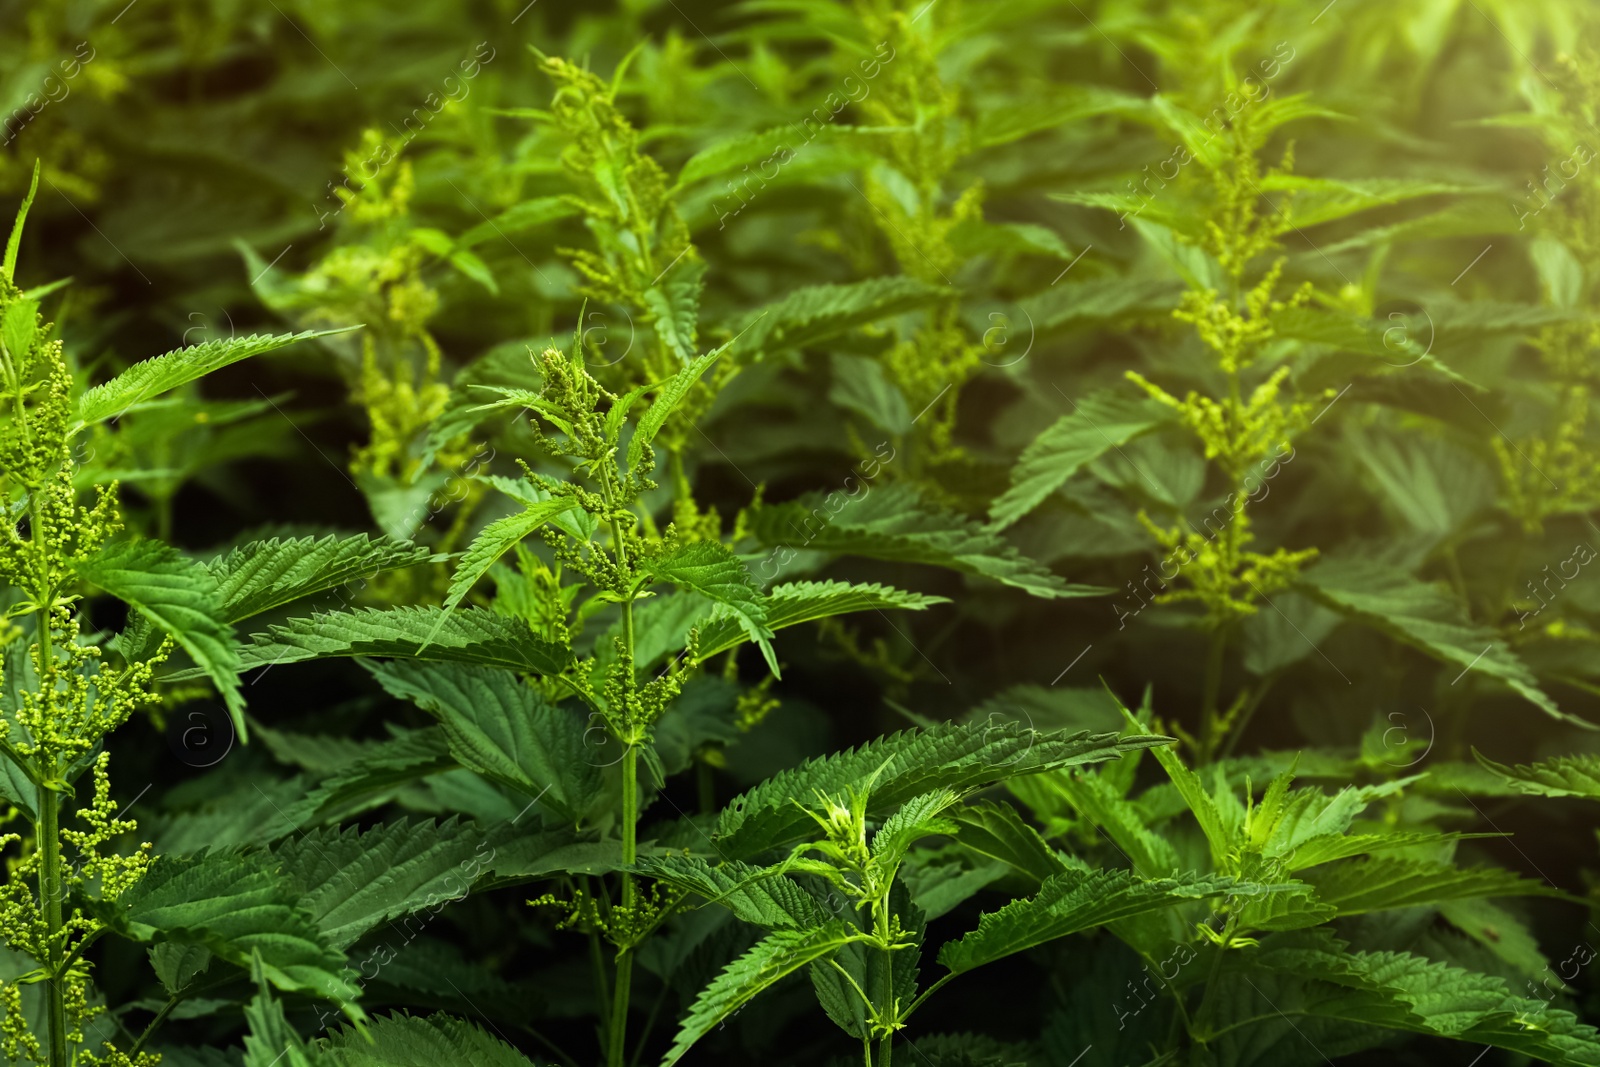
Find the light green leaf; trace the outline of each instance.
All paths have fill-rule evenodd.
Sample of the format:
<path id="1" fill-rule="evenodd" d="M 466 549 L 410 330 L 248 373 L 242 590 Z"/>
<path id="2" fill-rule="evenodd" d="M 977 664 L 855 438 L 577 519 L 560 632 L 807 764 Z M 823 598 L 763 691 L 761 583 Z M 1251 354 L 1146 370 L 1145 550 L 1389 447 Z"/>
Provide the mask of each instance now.
<path id="1" fill-rule="evenodd" d="M 848 582 L 830 581 L 789 583 L 774 587 L 764 601 L 765 625 L 774 631 L 803 623 L 853 612 L 875 610 L 923 610 L 927 607 L 950 602 L 945 598 L 908 592 L 877 584 L 854 585 Z M 700 623 L 700 662 L 751 639 L 742 622 L 725 609 L 721 609 Z"/>
<path id="2" fill-rule="evenodd" d="M 702 1037 L 769 986 L 811 962 L 828 956 L 847 945 L 867 938 L 851 924 L 837 920 L 809 930 L 780 929 L 768 935 L 745 954 L 727 966 L 700 994 L 681 1023 L 673 1044 L 662 1062 L 662 1067 L 671 1067 Z"/>
<path id="3" fill-rule="evenodd" d="M 813 494 L 792 502 L 760 507 L 751 518 L 751 533 L 764 544 L 903 562 L 923 563 L 981 575 L 1047 599 L 1099 595 L 1109 591 L 1096 587 L 1069 584 L 1040 564 L 1023 555 L 997 532 L 958 514 L 925 504 L 909 484 L 892 483 L 852 497 L 838 492 L 826 495 Z"/>
<path id="4" fill-rule="evenodd" d="M 1112 733 L 1044 733 L 1003 722 L 979 725 L 949 724 L 892 734 L 847 751 L 812 760 L 778 774 L 728 803 L 717 823 L 719 852 L 729 858 L 742 858 L 795 843 L 816 832 L 816 823 L 794 800 L 813 798 L 816 794 L 841 795 L 850 787 L 870 787 L 871 811 L 888 811 L 912 798 L 942 788 L 964 790 L 1038 772 L 1116 759 L 1123 754 L 1167 743 L 1169 739 L 1150 736 L 1120 737 Z"/>
<path id="5" fill-rule="evenodd" d="M 770 304 L 747 320 L 741 342 L 741 351 L 770 354 L 786 349 L 807 347 L 867 324 L 928 306 L 953 295 L 953 291 L 933 286 L 901 274 L 852 283 L 798 288 L 776 303 Z"/>
<path id="6" fill-rule="evenodd" d="M 1025 516 L 1090 462 L 1167 422 L 1169 411 L 1148 398 L 1121 392 L 1100 392 L 1084 398 L 1027 446 L 1011 471 L 1011 488 L 989 506 L 989 514 L 996 526 L 1008 526 Z"/>
<path id="7" fill-rule="evenodd" d="M 1070 870 L 1052 876 L 1033 897 L 1015 900 L 997 911 L 982 914 L 978 928 L 940 948 L 939 961 L 957 975 L 1047 942 L 1133 916 L 1212 896 L 1238 893 L 1247 888 L 1227 878 L 1192 873 L 1173 878 L 1142 880 L 1127 870 Z"/>
<path id="8" fill-rule="evenodd" d="M 779 673 L 776 657 L 770 643 L 773 634 L 767 623 L 767 606 L 753 577 L 743 562 L 721 543 L 700 541 L 690 543 L 667 555 L 643 560 L 640 569 L 654 579 L 670 582 L 681 589 L 701 595 L 713 601 L 729 613 L 746 637 L 760 647 L 773 674 Z"/>
<path id="9" fill-rule="evenodd" d="M 429 550 L 409 543 L 361 534 L 348 537 L 329 536 L 253 541 L 203 564 L 216 580 L 225 621 L 233 623 L 338 586 L 357 583 L 355 593 L 383 571 L 420 564 L 435 558 Z"/>
<path id="10" fill-rule="evenodd" d="M 441 607 L 402 607 L 320 614 L 269 627 L 267 633 L 252 635 L 253 644 L 240 650 L 241 668 L 333 657 L 411 657 L 440 662 L 474 663 L 542 675 L 559 675 L 571 661 L 571 651 L 535 635 L 524 621 L 482 609 L 458 609 L 440 626 Z"/>
<path id="11" fill-rule="evenodd" d="M 170 352 L 135 364 L 109 381 L 85 392 L 78 400 L 77 417 L 80 425 L 89 425 L 118 415 L 134 406 L 219 369 L 249 357 L 277 350 L 302 341 L 338 335 L 361 327 L 357 326 L 341 329 L 274 335 L 254 335 L 210 341 Z"/>
<path id="12" fill-rule="evenodd" d="M 1600 801 L 1600 756 L 1592 754 L 1578 754 L 1556 757 L 1540 763 L 1509 766 L 1492 761 L 1474 749 L 1474 754 L 1481 765 L 1509 783 L 1524 794 L 1560 797 L 1578 797 Z"/>
<path id="13" fill-rule="evenodd" d="M 112 543 L 76 566 L 80 578 L 129 604 L 177 642 L 218 689 L 242 740 L 247 734 L 238 675 L 245 663 L 235 648 L 232 628 L 228 623 L 217 580 L 203 565 L 189 560 L 169 546 L 154 540 Z"/>

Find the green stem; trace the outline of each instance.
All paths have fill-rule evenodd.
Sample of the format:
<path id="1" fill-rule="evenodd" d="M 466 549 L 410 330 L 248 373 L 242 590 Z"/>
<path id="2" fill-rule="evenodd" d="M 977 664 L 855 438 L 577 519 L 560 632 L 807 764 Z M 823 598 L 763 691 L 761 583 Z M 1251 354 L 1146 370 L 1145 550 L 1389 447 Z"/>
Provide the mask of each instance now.
<path id="1" fill-rule="evenodd" d="M 59 831 L 60 796 L 51 785 L 61 774 L 53 754 L 44 757 L 49 763 L 40 766 L 42 784 L 38 789 L 39 803 L 37 834 L 41 857 L 39 889 L 45 920 L 45 959 L 40 961 L 49 975 L 46 985 L 46 1014 L 50 1067 L 68 1067 L 66 1010 L 64 997 L 62 957 L 63 899 L 64 892 Z M 55 592 L 46 569 L 36 598 L 37 664 L 41 693 L 47 716 L 54 710 L 54 659 L 50 613 Z M 33 491 L 30 518 L 31 533 L 40 567 L 47 568 L 47 547 L 38 490 Z"/>
<path id="2" fill-rule="evenodd" d="M 630 947 L 619 951 L 616 962 L 616 974 L 612 1007 L 610 1033 L 607 1045 L 607 1067 L 624 1067 L 627 1061 L 625 1049 L 627 1018 L 631 988 L 632 956 Z"/>
<path id="3" fill-rule="evenodd" d="M 46 959 L 41 961 L 50 976 L 46 982 L 47 1002 L 47 1020 L 50 1067 L 68 1067 L 64 991 L 62 986 L 60 933 L 63 927 L 61 861 L 59 834 L 59 795 L 49 785 L 40 789 L 38 830 L 42 855 L 39 885 L 46 921 Z"/>
<path id="4" fill-rule="evenodd" d="M 897 1021 L 894 1000 L 894 975 L 892 951 L 889 938 L 890 926 L 887 893 L 874 905 L 875 925 L 883 955 L 883 1003 L 880 1010 L 884 1025 L 884 1031 L 879 1044 L 879 1055 L 880 1067 L 891 1067 L 893 1035 Z"/>

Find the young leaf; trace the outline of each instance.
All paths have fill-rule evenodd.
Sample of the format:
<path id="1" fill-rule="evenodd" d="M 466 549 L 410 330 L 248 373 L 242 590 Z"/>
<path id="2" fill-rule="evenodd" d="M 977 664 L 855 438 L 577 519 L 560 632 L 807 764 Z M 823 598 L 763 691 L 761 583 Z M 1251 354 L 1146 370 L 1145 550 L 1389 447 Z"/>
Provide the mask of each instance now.
<path id="1" fill-rule="evenodd" d="M 41 169 L 42 161 L 36 159 L 28 192 L 19 206 L 13 227 L 8 237 L 3 260 L 0 270 L 7 282 L 14 282 L 15 270 L 20 248 L 20 243 L 27 216 L 36 196 Z"/>
<path id="2" fill-rule="evenodd" d="M 778 774 L 727 804 L 717 824 L 719 853 L 729 858 L 740 858 L 791 845 L 815 831 L 816 823 L 796 802 L 819 794 L 842 795 L 850 786 L 863 787 L 871 780 L 870 804 L 873 811 L 887 811 L 914 797 L 941 788 L 965 790 L 1023 775 L 1118 758 L 1121 754 L 1171 742 L 1165 738 L 1149 736 L 1119 737 L 1115 734 L 1043 733 L 1005 722 L 981 725 L 949 724 L 891 734 L 857 748 L 809 761 Z"/>
<path id="3" fill-rule="evenodd" d="M 655 437 L 665 425 L 667 419 L 704 373 L 730 346 L 726 344 L 691 361 L 660 386 L 650 406 L 636 424 L 626 452 L 626 466 L 631 471 L 643 470 L 645 455 L 653 455 L 649 449 Z"/>
<path id="4" fill-rule="evenodd" d="M 78 399 L 77 416 L 80 426 L 87 426 L 121 414 L 131 407 L 245 358 L 277 350 L 302 341 L 337 335 L 361 328 L 357 326 L 340 329 L 277 335 L 254 335 L 210 341 L 173 351 L 135 364 L 109 381 L 88 390 Z"/>
<path id="5" fill-rule="evenodd" d="M 452 754 L 466 768 L 527 795 L 573 824 L 581 820 L 602 789 L 601 771 L 593 750 L 584 745 L 587 724 L 577 711 L 552 706 L 511 671 L 461 663 L 426 663 L 400 659 L 365 665 L 391 695 L 412 702 L 440 720 Z"/>
<path id="6" fill-rule="evenodd" d="M 1088 463 L 1169 421 L 1169 411 L 1150 399 L 1126 393 L 1107 391 L 1085 397 L 1033 441 L 1022 454 L 1011 473 L 1011 488 L 992 503 L 989 513 L 996 527 L 1003 528 L 1024 517 Z"/>
<path id="7" fill-rule="evenodd" d="M 641 857 L 638 864 L 639 872 L 653 879 L 694 894 L 709 903 L 728 908 L 742 921 L 766 928 L 810 929 L 822 925 L 829 915 L 811 894 L 783 873 L 783 865 L 765 868 L 730 860 L 713 867 L 702 858 L 670 854 L 656 857 Z"/>
<path id="8" fill-rule="evenodd" d="M 463 555 L 452 578 L 448 593 L 434 630 L 436 635 L 469 591 L 499 558 L 544 524 L 569 511 L 578 508 L 577 503 L 569 497 L 555 496 L 526 506 L 524 510 L 491 522 L 476 537 Z"/>
<path id="9" fill-rule="evenodd" d="M 759 589 L 745 564 L 726 547 L 718 542 L 698 541 L 684 545 L 667 555 L 643 560 L 642 570 L 654 579 L 669 582 L 684 590 L 699 594 L 716 603 L 729 613 L 746 637 L 760 647 L 773 674 L 779 674 L 775 653 L 769 643 L 773 634 L 767 623 L 767 609 Z"/>
<path id="10" fill-rule="evenodd" d="M 524 621 L 482 609 L 470 608 L 457 610 L 440 626 L 441 607 L 403 607 L 320 614 L 269 627 L 267 633 L 252 635 L 253 644 L 240 650 L 241 668 L 333 657 L 411 657 L 440 662 L 473 663 L 542 675 L 559 675 L 571 661 L 571 651 L 536 636 Z"/>
<path id="11" fill-rule="evenodd" d="M 129 604 L 177 642 L 218 689 L 241 738 L 246 736 L 238 674 L 244 664 L 235 647 L 216 579 L 204 566 L 186 559 L 173 548 L 154 540 L 112 543 L 76 566 L 80 578 Z"/>
<path id="12" fill-rule="evenodd" d="M 950 602 L 945 598 L 908 592 L 877 584 L 855 585 L 847 582 L 830 580 L 821 582 L 788 583 L 774 587 L 763 603 L 766 615 L 765 624 L 773 631 L 811 621 L 859 611 L 900 609 L 915 610 Z M 700 662 L 751 639 L 740 621 L 724 608 L 700 623 Z"/>
<path id="13" fill-rule="evenodd" d="M 1097 587 L 1069 584 L 1037 562 L 1023 555 L 997 532 L 962 516 L 924 503 L 910 485 L 894 483 L 853 498 L 840 493 L 810 495 L 789 503 L 761 506 L 751 518 L 751 531 L 765 546 L 806 549 L 886 560 L 929 564 L 987 577 L 1046 599 L 1102 595 L 1106 590 Z"/>
<path id="14" fill-rule="evenodd" d="M 681 1023 L 673 1044 L 662 1062 L 662 1067 L 671 1067 L 703 1036 L 768 987 L 798 969 L 867 936 L 848 923 L 836 920 L 825 925 L 806 930 L 782 929 L 769 934 L 741 957 L 728 965 L 700 994 Z"/>
<path id="15" fill-rule="evenodd" d="M 333 536 L 254 541 L 203 564 L 217 582 L 224 620 L 231 624 L 309 596 L 355 582 L 362 586 L 384 570 L 418 565 L 434 558 L 429 549 L 386 538 L 373 539 L 363 534 L 344 538 Z"/>
<path id="16" fill-rule="evenodd" d="M 978 928 L 940 948 L 939 962 L 958 974 L 1049 941 L 1136 915 L 1211 896 L 1240 893 L 1244 887 L 1228 878 L 1190 873 L 1178 877 L 1141 880 L 1128 870 L 1070 870 L 1057 874 L 1043 884 L 1034 897 L 1015 900 L 998 911 L 982 914 Z"/>

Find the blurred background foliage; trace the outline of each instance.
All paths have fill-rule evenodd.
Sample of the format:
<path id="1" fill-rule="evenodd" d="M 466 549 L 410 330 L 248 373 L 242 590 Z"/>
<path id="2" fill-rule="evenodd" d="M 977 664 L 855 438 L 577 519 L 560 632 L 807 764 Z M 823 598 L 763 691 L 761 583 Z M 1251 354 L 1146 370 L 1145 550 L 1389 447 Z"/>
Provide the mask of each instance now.
<path id="1" fill-rule="evenodd" d="M 594 374 L 614 390 L 662 379 L 682 356 L 740 336 L 724 387 L 664 438 L 672 520 L 737 541 L 758 577 L 865 576 L 956 600 L 911 619 L 868 616 L 785 642 L 785 686 L 733 758 L 706 757 L 700 788 L 724 796 L 778 767 L 916 721 L 1000 715 L 1042 727 L 1119 725 L 1101 682 L 1133 705 L 1145 694 L 1198 761 L 1317 746 L 1380 778 L 1441 765 L 1453 788 L 1477 782 L 1472 746 L 1504 763 L 1600 749 L 1600 586 L 1586 566 L 1600 544 L 1600 419 L 1592 418 L 1600 263 L 1600 26 L 1583 0 L 1411 0 L 1398 4 L 1148 0 L 566 3 L 173 0 L 0 2 L 0 194 L 15 200 L 43 161 L 18 284 L 53 290 L 51 316 L 93 380 L 155 350 L 284 327 L 366 326 L 213 376 L 201 392 L 135 410 L 89 442 L 85 481 L 120 478 L 139 526 L 198 553 L 270 531 L 376 530 L 454 552 L 499 512 L 467 470 L 511 474 L 531 443 L 525 424 L 472 411 L 482 385 L 529 385 L 528 348 L 579 336 Z M 264 743 L 228 753 L 224 777 L 193 746 L 229 746 L 221 710 L 173 700 L 144 727 L 160 848 L 250 837 L 264 797 L 331 768 L 273 730 L 374 739 L 398 713 L 360 673 L 319 665 L 251 683 Z M 1582 893 L 1595 862 L 1592 814 L 1495 798 L 1488 855 Z M 982 542 L 965 574 L 896 548 L 868 568 L 815 550 L 855 526 L 927 534 L 947 556 Z M 474 897 L 462 955 L 510 956 L 519 983 L 538 969 Z M 365 603 L 437 603 L 449 571 L 429 565 L 374 582 Z M 1527 917 L 1553 945 L 1600 936 L 1568 911 Z M 384 798 L 416 812 L 455 810 L 437 787 Z M 815 507 L 841 515 L 813 537 L 800 530 Z M 534 945 L 549 935 L 519 916 L 514 935 Z M 545 973 L 542 1014 L 566 1011 Z M 748 1025 L 778 1035 L 776 1013 Z"/>

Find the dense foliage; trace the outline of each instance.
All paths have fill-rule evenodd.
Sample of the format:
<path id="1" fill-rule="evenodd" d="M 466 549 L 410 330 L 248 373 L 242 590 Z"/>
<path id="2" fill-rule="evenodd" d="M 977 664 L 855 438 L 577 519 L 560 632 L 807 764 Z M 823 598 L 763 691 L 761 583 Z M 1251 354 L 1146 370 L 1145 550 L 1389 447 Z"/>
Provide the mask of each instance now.
<path id="1" fill-rule="evenodd" d="M 626 0 L 616 5 L 185 0 L 0 0 L 0 194 L 15 217 L 0 267 L 0 847 L 0 1056 L 20 1064 L 221 1067 L 709 1063 L 1259 1067 L 1437 1063 L 1599 1065 L 1600 588 L 1589 565 L 1600 550 L 1600 319 L 1600 17 L 1580 0 L 1419 0 L 1406 4 L 1024 0 Z"/>

